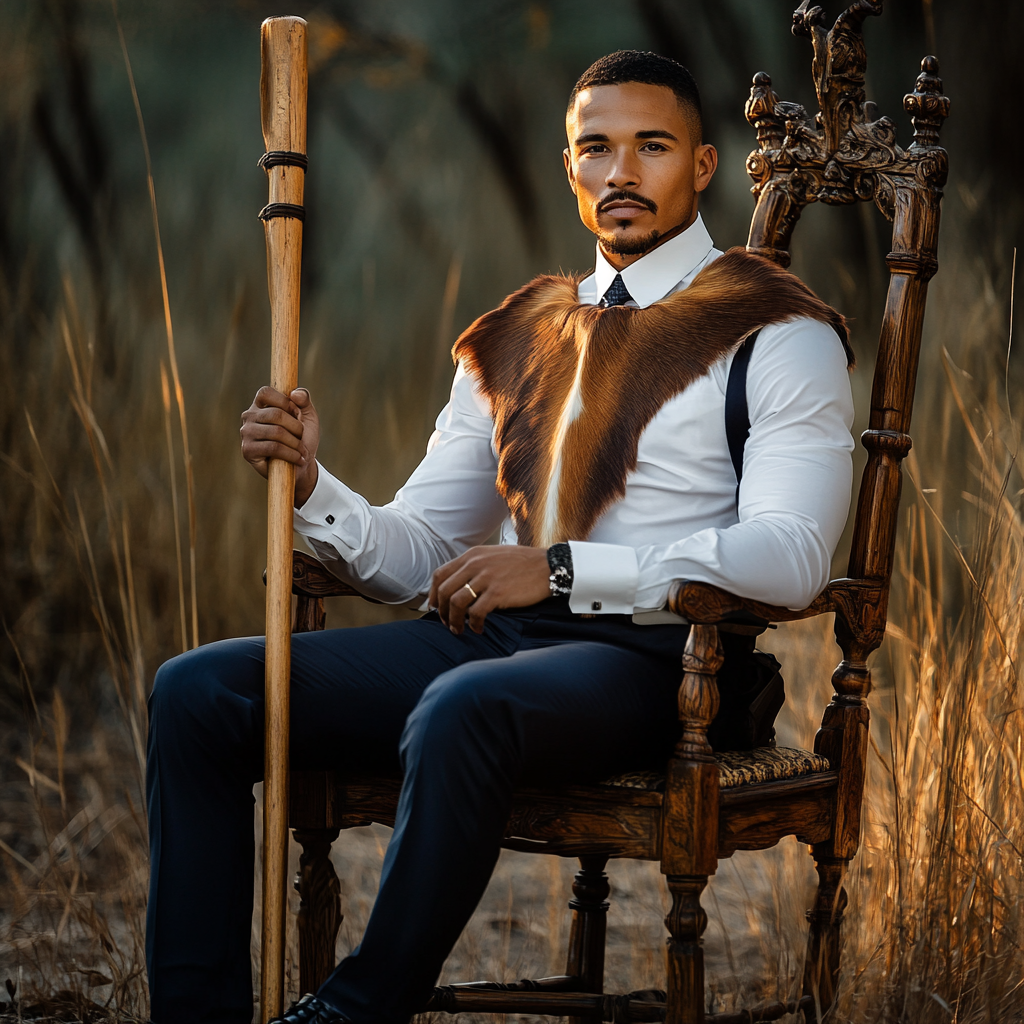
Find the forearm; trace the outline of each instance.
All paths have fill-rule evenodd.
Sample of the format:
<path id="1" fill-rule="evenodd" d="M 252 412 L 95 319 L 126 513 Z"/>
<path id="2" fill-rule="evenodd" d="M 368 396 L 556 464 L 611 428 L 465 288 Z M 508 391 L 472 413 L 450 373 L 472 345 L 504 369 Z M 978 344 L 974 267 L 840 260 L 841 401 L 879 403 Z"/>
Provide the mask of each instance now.
<path id="1" fill-rule="evenodd" d="M 386 604 L 421 606 L 433 568 L 443 563 L 443 557 L 422 558 L 419 563 L 411 562 L 401 567 L 398 573 L 393 573 L 383 545 L 377 545 L 371 554 L 347 560 L 342 557 L 335 544 L 306 537 L 307 541 L 316 557 L 328 567 L 332 573 L 365 596 Z"/>
<path id="2" fill-rule="evenodd" d="M 774 520 L 763 519 L 722 529 L 705 529 L 677 542 L 638 547 L 572 542 L 574 578 L 571 608 L 578 613 L 625 614 L 665 608 L 672 583 L 682 578 L 710 583 L 743 597 L 797 609 L 808 605 L 829 580 L 831 549 L 814 524 L 789 517 Z"/>
<path id="3" fill-rule="evenodd" d="M 676 544 L 643 548 L 638 551 L 638 585 L 635 598 L 637 608 L 662 608 L 666 604 L 671 586 L 676 580 L 687 579 L 713 584 L 738 596 L 795 609 L 806 607 L 824 589 L 830 578 L 832 548 L 814 523 L 791 516 L 743 523 L 724 529 L 705 529 Z"/>
<path id="4" fill-rule="evenodd" d="M 339 577 L 367 596 L 386 603 L 401 604 L 416 600 L 429 590 L 431 575 L 436 568 L 460 554 L 478 540 L 477 534 L 444 536 L 436 532 L 410 509 L 397 501 L 388 506 L 376 507 L 320 467 L 318 486 L 295 515 L 295 531 L 305 537 L 317 556 Z"/>
<path id="5" fill-rule="evenodd" d="M 476 393 L 473 380 L 460 368 L 455 377 L 450 400 L 439 416 L 424 458 L 389 505 L 375 506 L 319 466 L 316 487 L 295 514 L 295 527 L 338 576 L 368 596 L 387 603 L 409 603 L 428 593 L 433 570 L 489 538 L 508 511 L 495 489 L 497 466 L 491 443 L 492 423 L 487 406 Z"/>
<path id="6" fill-rule="evenodd" d="M 764 454 L 750 464 L 742 480 L 738 524 L 700 530 L 676 540 L 628 547 L 597 545 L 572 543 L 577 578 L 573 589 L 603 603 L 603 610 L 644 610 L 664 608 L 673 581 L 687 579 L 710 583 L 743 597 L 796 609 L 806 607 L 828 583 L 832 557 L 847 519 L 853 471 L 846 449 L 826 446 L 792 448 L 783 454 Z"/>

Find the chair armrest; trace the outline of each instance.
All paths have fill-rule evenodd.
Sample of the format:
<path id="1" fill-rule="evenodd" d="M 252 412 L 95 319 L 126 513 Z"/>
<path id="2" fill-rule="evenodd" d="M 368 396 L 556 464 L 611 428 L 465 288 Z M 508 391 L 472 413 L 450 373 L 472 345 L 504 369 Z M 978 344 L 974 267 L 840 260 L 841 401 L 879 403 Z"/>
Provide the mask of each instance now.
<path id="1" fill-rule="evenodd" d="M 793 610 L 739 597 L 711 584 L 685 580 L 676 581 L 671 588 L 667 608 L 692 623 L 713 624 L 727 621 L 763 624 L 798 620 L 830 612 L 851 610 L 853 605 L 865 603 L 878 604 L 882 597 L 885 585 L 882 581 L 861 579 L 838 579 L 829 583 L 823 592 L 805 609 Z"/>
<path id="2" fill-rule="evenodd" d="M 307 553 L 293 549 L 292 582 L 292 593 L 301 596 L 315 597 L 352 596 L 363 596 L 353 587 L 336 576 L 320 561 Z"/>
<path id="3" fill-rule="evenodd" d="M 298 550 L 293 550 L 292 575 L 292 591 L 293 595 L 317 598 L 340 596 L 363 596 L 350 585 L 336 577 L 326 566 L 313 556 Z M 262 580 L 266 585 L 266 569 Z"/>

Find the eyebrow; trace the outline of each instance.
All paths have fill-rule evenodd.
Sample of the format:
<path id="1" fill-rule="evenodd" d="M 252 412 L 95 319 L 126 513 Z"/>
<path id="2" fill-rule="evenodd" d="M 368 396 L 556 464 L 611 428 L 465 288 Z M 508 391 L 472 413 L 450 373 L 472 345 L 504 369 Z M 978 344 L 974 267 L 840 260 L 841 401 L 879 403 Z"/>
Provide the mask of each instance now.
<path id="1" fill-rule="evenodd" d="M 653 130 L 645 130 L 636 132 L 634 137 L 639 140 L 662 138 L 668 139 L 674 141 L 678 141 L 677 137 L 666 129 L 655 129 Z M 588 133 L 578 136 L 575 140 L 574 145 L 578 146 L 594 142 L 609 142 L 608 135 L 601 133 Z"/>

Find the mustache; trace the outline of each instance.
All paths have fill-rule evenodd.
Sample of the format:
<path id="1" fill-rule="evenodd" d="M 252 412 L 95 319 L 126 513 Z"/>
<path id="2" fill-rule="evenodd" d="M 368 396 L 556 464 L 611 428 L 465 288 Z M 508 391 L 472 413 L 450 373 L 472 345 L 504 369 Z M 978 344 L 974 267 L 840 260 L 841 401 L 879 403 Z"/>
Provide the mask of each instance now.
<path id="1" fill-rule="evenodd" d="M 651 212 L 657 214 L 658 206 L 654 201 L 638 193 L 627 190 L 616 190 L 610 194 L 597 205 L 597 212 L 601 212 L 618 202 L 625 200 L 636 202 L 645 207 Z"/>

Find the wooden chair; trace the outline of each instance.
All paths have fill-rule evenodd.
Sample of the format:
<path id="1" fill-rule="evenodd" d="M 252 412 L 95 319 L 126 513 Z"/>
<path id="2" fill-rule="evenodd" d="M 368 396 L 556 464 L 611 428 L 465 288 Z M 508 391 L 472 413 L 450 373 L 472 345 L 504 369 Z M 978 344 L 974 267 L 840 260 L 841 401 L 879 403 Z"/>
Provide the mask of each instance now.
<path id="1" fill-rule="evenodd" d="M 809 1022 L 834 1001 L 839 967 L 845 872 L 858 847 L 869 721 L 865 699 L 872 685 L 867 659 L 883 640 L 895 541 L 902 461 L 911 447 L 909 428 L 928 279 L 935 273 L 939 206 L 948 163 L 937 136 L 949 109 L 933 57 L 925 58 L 914 91 L 903 99 L 914 126 L 914 143 L 905 151 L 896 144 L 894 124 L 865 102 L 863 20 L 881 12 L 882 0 L 858 0 L 826 32 L 821 11 L 804 1 L 794 15 L 793 31 L 813 40 L 813 77 L 822 113 L 811 119 L 802 106 L 778 100 L 767 74 L 756 74 L 745 110 L 759 143 L 747 161 L 756 201 L 747 249 L 787 266 L 790 235 L 804 205 L 815 201 L 842 205 L 872 199 L 893 225 L 890 280 L 874 375 L 869 427 L 861 437 L 869 456 L 861 481 L 848 578 L 833 581 L 809 607 L 797 612 L 742 599 L 705 584 L 680 581 L 673 588 L 669 607 L 691 622 L 678 701 L 682 733 L 663 775 L 636 772 L 602 784 L 520 791 L 504 842 L 510 848 L 580 858 L 573 888 L 571 933 L 565 975 L 513 984 L 475 983 L 438 988 L 425 1010 L 542 1014 L 618 1022 L 665 1020 L 670 1024 L 772 1020 L 801 1009 Z M 820 882 L 811 911 L 802 999 L 705 1017 L 701 894 L 718 861 L 740 850 L 767 849 L 789 834 L 810 845 Z M 811 752 L 771 748 L 716 756 L 705 735 L 719 705 L 715 676 L 721 661 L 717 625 L 739 618 L 764 625 L 832 612 L 843 658 L 832 677 L 833 692 Z M 302 852 L 296 886 L 302 898 L 298 924 L 302 991 L 314 991 L 334 966 L 335 943 L 341 920 L 338 880 L 328 858 L 339 830 L 372 822 L 393 824 L 401 779 L 297 772 L 291 776 L 290 824 Z M 612 996 L 602 992 L 608 884 L 604 866 L 615 857 L 658 860 L 673 901 L 668 915 L 667 992 Z M 293 580 L 298 602 L 295 631 L 324 628 L 323 597 L 355 593 L 310 556 L 295 552 Z"/>

